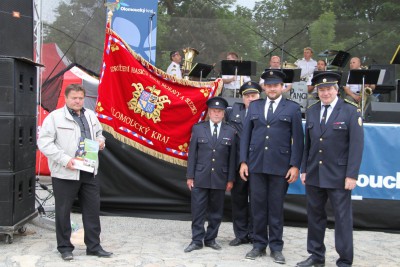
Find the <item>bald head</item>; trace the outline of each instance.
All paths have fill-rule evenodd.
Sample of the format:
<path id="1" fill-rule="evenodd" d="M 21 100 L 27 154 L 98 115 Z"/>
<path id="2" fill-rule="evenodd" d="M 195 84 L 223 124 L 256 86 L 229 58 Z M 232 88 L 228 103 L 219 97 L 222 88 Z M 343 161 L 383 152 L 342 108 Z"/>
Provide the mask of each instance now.
<path id="1" fill-rule="evenodd" d="M 360 58 L 356 57 L 352 57 L 354 58 L 351 58 L 350 63 L 350 69 L 360 69 L 361 67 L 361 62 Z"/>
<path id="2" fill-rule="evenodd" d="M 277 69 L 281 67 L 281 63 L 280 58 L 279 56 L 272 56 L 270 60 L 270 68 L 273 69 Z"/>

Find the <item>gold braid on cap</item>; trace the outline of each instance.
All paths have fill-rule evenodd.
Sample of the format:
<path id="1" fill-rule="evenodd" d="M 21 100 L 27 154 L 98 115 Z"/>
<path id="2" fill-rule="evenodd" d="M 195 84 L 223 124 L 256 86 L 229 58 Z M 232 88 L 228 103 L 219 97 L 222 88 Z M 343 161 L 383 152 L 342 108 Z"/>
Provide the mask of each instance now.
<path id="1" fill-rule="evenodd" d="M 242 94 L 243 94 L 248 91 L 251 90 L 256 90 L 259 94 L 259 90 L 256 88 L 248 88 L 244 90 L 243 89 Z"/>

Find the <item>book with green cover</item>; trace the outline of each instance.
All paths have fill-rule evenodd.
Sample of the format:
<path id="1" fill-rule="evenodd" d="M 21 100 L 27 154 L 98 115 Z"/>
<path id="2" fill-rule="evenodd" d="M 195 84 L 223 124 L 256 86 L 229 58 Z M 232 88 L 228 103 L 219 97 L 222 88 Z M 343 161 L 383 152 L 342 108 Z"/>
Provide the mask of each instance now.
<path id="1" fill-rule="evenodd" d="M 74 167 L 76 169 L 82 170 L 88 172 L 92 172 L 93 174 L 98 158 L 99 145 L 98 141 L 85 138 L 81 137 L 78 144 L 78 149 L 75 154 Z"/>

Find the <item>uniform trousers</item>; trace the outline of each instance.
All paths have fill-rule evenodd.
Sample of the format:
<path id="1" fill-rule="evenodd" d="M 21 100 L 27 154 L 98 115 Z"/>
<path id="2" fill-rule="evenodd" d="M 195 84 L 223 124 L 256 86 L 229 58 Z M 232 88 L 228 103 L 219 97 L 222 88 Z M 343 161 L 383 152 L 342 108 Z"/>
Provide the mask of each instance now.
<path id="1" fill-rule="evenodd" d="M 69 180 L 52 177 L 52 182 L 55 201 L 55 218 L 56 230 L 57 248 L 60 253 L 73 251 L 74 247 L 70 241 L 71 231 L 71 227 L 70 214 L 73 203 L 76 197 L 78 197 L 82 213 L 82 219 L 84 230 L 84 241 L 88 251 L 94 252 L 101 249 L 100 242 L 100 234 L 101 230 L 99 214 L 100 212 L 100 195 L 99 182 L 92 173 L 81 171 L 80 176 L 80 180 Z"/>
<path id="2" fill-rule="evenodd" d="M 353 261 L 353 220 L 352 215 L 351 192 L 350 190 L 340 189 L 331 189 L 321 188 L 314 186 L 306 185 L 307 210 L 308 220 L 308 232 L 307 249 L 314 259 L 319 260 L 325 259 L 325 253 L 326 249 L 324 243 L 324 239 L 327 222 L 327 216 L 325 208 L 328 197 L 330 201 L 334 212 L 335 222 L 335 244 L 336 250 L 339 255 L 337 262 L 338 267 L 343 264 L 347 265 L 351 265 Z"/>
<path id="3" fill-rule="evenodd" d="M 205 188 L 193 187 L 191 193 L 192 230 L 192 242 L 198 245 L 202 245 L 204 239 L 204 243 L 209 243 L 214 242 L 218 234 L 219 227 L 221 223 L 223 215 L 224 202 L 225 194 L 225 190 L 217 189 L 211 189 Z M 208 221 L 207 231 L 206 232 L 204 226 L 206 218 Z"/>
<path id="4" fill-rule="evenodd" d="M 250 173 L 249 179 L 250 183 L 250 195 L 251 207 L 253 218 L 253 247 L 259 249 L 264 249 L 269 245 L 271 251 L 282 251 L 284 241 L 282 239 L 283 234 L 284 214 L 284 201 L 287 189 L 287 180 L 282 176 L 259 173 Z"/>
<path id="5" fill-rule="evenodd" d="M 252 231 L 253 223 L 252 225 L 251 206 L 249 200 L 249 183 L 241 179 L 238 173 L 233 187 L 231 191 L 232 210 L 233 226 L 235 237 L 243 240 L 247 238 L 252 239 Z"/>

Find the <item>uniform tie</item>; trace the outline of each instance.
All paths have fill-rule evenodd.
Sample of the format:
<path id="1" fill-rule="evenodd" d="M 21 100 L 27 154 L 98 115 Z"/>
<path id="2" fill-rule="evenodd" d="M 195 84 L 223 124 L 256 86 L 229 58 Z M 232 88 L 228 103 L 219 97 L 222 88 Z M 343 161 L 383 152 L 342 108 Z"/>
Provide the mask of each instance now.
<path id="1" fill-rule="evenodd" d="M 267 120 L 268 122 L 271 121 L 271 120 L 273 116 L 273 105 L 274 101 L 273 100 L 271 101 L 270 102 L 267 114 Z"/>
<path id="2" fill-rule="evenodd" d="M 324 109 L 325 108 L 322 116 L 320 124 L 321 130 L 322 131 L 324 131 L 326 126 L 327 113 L 328 109 L 331 106 L 329 105 L 324 105 Z"/>
<path id="3" fill-rule="evenodd" d="M 212 138 L 213 144 L 216 144 L 217 140 L 217 136 L 218 124 L 216 123 L 214 123 L 214 128 Z"/>

